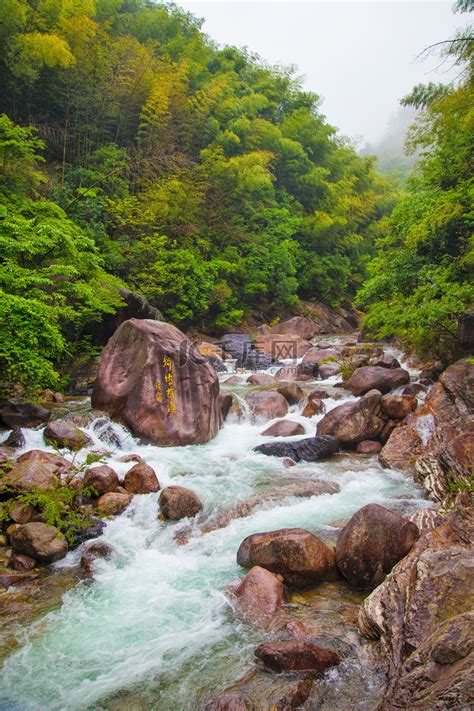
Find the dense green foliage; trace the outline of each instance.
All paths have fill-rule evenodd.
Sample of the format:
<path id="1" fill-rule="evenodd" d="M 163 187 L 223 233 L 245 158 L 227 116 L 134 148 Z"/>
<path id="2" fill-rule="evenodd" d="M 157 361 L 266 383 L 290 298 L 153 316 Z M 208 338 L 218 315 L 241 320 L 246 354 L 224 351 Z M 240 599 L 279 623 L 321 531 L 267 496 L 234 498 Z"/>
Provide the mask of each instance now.
<path id="1" fill-rule="evenodd" d="M 381 337 L 398 336 L 404 344 L 423 354 L 432 354 L 448 359 L 456 355 L 457 318 L 474 303 L 474 289 L 472 281 L 474 210 L 474 132 L 473 71 L 474 49 L 472 40 L 449 44 L 449 53 L 464 70 L 461 81 L 456 86 L 418 86 L 404 101 L 421 109 L 421 114 L 411 133 L 411 146 L 423 150 L 415 176 L 409 180 L 406 193 L 393 211 L 390 234 L 378 242 L 379 253 L 370 266 L 372 276 L 358 294 L 358 304 L 368 309 L 365 325 L 372 332 Z M 473 32 L 468 30 L 465 35 L 473 37 Z"/>
<path id="2" fill-rule="evenodd" d="M 8 323 L 0 342 L 0 358 L 7 367 L 7 376 L 36 386 L 54 384 L 58 365 L 102 313 L 116 308 L 118 279 L 144 295 L 172 321 L 183 326 L 230 328 L 252 313 L 268 316 L 296 305 L 300 297 L 338 304 L 351 298 L 364 279 L 366 262 L 372 257 L 374 240 L 383 236 L 393 200 L 388 183 L 375 172 L 373 158 L 360 158 L 346 141 L 338 136 L 318 110 L 318 96 L 304 91 L 292 72 L 263 65 L 256 57 L 234 48 L 218 49 L 201 33 L 198 20 L 174 7 L 137 0 L 0 0 L 0 86 L 2 193 L 0 308 Z M 47 160 L 42 171 L 37 163 L 41 152 Z"/>

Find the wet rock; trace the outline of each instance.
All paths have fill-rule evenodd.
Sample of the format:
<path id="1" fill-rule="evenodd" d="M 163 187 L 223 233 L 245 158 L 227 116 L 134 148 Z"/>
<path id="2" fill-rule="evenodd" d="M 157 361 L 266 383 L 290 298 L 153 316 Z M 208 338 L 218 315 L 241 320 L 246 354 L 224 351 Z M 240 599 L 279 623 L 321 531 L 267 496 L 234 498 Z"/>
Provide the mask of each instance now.
<path id="1" fill-rule="evenodd" d="M 284 457 L 282 461 L 283 466 L 286 468 L 291 468 L 295 466 L 296 466 L 296 462 L 292 459 L 289 457 Z"/>
<path id="2" fill-rule="evenodd" d="M 29 428 L 38 426 L 47 421 L 50 417 L 50 411 L 43 407 L 29 403 L 22 403 L 12 400 L 2 400 L 0 403 L 0 424 L 9 429 L 13 429 L 23 427 Z"/>
<path id="3" fill-rule="evenodd" d="M 96 491 L 95 495 L 100 496 L 106 493 L 114 492 L 119 484 L 118 476 L 114 469 L 107 465 L 99 465 L 101 466 L 92 467 L 86 470 L 82 483 L 84 487 L 92 487 Z"/>
<path id="4" fill-rule="evenodd" d="M 276 437 L 283 436 L 291 436 L 305 434 L 305 429 L 300 423 L 285 419 L 276 422 L 262 432 L 262 436 L 272 436 Z"/>
<path id="5" fill-rule="evenodd" d="M 337 567 L 346 580 L 352 585 L 359 588 L 372 588 L 379 584 L 398 561 L 408 553 L 419 536 L 418 528 L 411 522 L 377 504 L 370 504 L 363 507 L 353 515 L 349 522 L 339 534 L 335 551 Z"/>
<path id="6" fill-rule="evenodd" d="M 202 510 L 202 502 L 195 492 L 187 488 L 179 486 L 168 486 L 162 490 L 159 500 L 160 512 L 166 519 L 177 520 L 188 517 L 193 517 Z"/>
<path id="7" fill-rule="evenodd" d="M 340 365 L 336 363 L 328 363 L 319 365 L 319 375 L 322 380 L 325 380 L 339 374 L 341 371 Z"/>
<path id="8" fill-rule="evenodd" d="M 259 420 L 266 421 L 285 416 L 288 410 L 288 405 L 286 399 L 279 393 L 275 391 L 253 391 L 248 394 L 245 399 L 251 410 L 253 417 Z"/>
<path id="9" fill-rule="evenodd" d="M 383 393 L 387 393 L 391 390 L 405 384 L 409 383 L 410 379 L 408 371 L 400 368 L 395 368 L 391 369 L 375 366 L 364 366 L 366 367 L 357 368 L 347 382 L 346 386 L 354 395 L 359 396 L 363 395 L 371 390 L 376 389 Z"/>
<path id="10" fill-rule="evenodd" d="M 14 449 L 20 449 L 24 447 L 26 443 L 25 437 L 21 429 L 22 428 L 15 427 L 11 432 L 7 439 L 2 444 L 7 447 L 11 447 Z"/>
<path id="11" fill-rule="evenodd" d="M 255 711 L 259 709 L 270 709 L 274 711 L 288 711 L 299 709 L 308 700 L 313 684 L 313 679 L 298 679 L 291 681 L 286 680 L 276 685 L 273 678 L 270 684 L 262 684 L 260 677 L 248 680 L 245 678 L 236 684 L 234 689 L 211 696 L 207 701 L 204 707 L 204 711 Z"/>
<path id="12" fill-rule="evenodd" d="M 415 410 L 417 406 L 417 399 L 412 395 L 389 395 L 382 396 L 382 410 L 387 417 L 389 418 L 401 420 L 408 416 L 411 412 Z"/>
<path id="13" fill-rule="evenodd" d="M 10 519 L 16 523 L 21 524 L 25 524 L 31 521 L 36 512 L 35 508 L 30 504 L 21 502 L 16 500 L 11 502 L 8 506 L 8 514 Z"/>
<path id="14" fill-rule="evenodd" d="M 266 627 L 285 600 L 285 588 L 280 578 L 269 571 L 259 566 L 254 566 L 235 589 L 234 594 L 237 599 L 239 608 L 246 620 Z"/>
<path id="15" fill-rule="evenodd" d="M 275 379 L 272 375 L 265 373 L 254 373 L 247 379 L 247 383 L 251 385 L 260 386 L 265 386 L 275 384 Z"/>
<path id="16" fill-rule="evenodd" d="M 228 393 L 224 393 L 220 392 L 219 395 L 219 403 L 222 417 L 222 421 L 225 421 L 228 415 L 233 404 L 233 398 L 232 394 Z"/>
<path id="17" fill-rule="evenodd" d="M 94 421 L 92 428 L 94 432 L 101 441 L 115 449 L 117 448 L 121 448 L 121 439 L 115 431 L 108 417 L 100 417 Z"/>
<path id="18" fill-rule="evenodd" d="M 474 556 L 472 546 L 474 538 L 474 510 L 468 501 L 463 503 L 459 499 L 452 512 L 433 530 L 420 537 L 407 556 L 398 563 L 382 584 L 367 597 L 360 609 L 359 626 L 362 634 L 378 642 L 373 646 L 385 663 L 388 680 L 384 696 L 380 701 L 381 707 L 404 709 L 469 709 L 472 705 L 473 629 Z"/>
<path id="19" fill-rule="evenodd" d="M 81 557 L 80 566 L 82 571 L 88 576 L 92 576 L 94 572 L 94 564 L 98 557 L 107 559 L 110 558 L 113 552 L 113 548 L 109 544 L 104 541 L 92 541 L 84 546 L 84 549 Z"/>
<path id="20" fill-rule="evenodd" d="M 393 429 L 386 443 L 380 453 L 379 460 L 384 467 L 409 471 L 415 471 L 415 466 L 416 460 L 423 450 L 423 443 L 420 437 L 414 429 L 408 426 L 402 426 Z"/>
<path id="21" fill-rule="evenodd" d="M 94 515 L 89 516 L 87 524 L 74 532 L 74 546 L 78 546 L 88 540 L 98 538 L 103 532 L 107 524 L 102 519 Z"/>
<path id="22" fill-rule="evenodd" d="M 296 383 L 292 382 L 284 382 L 278 386 L 277 391 L 279 393 L 285 398 L 290 405 L 297 404 L 304 399 L 304 391 Z"/>
<path id="23" fill-rule="evenodd" d="M 132 467 L 125 475 L 123 482 L 124 487 L 130 494 L 146 494 L 156 492 L 160 489 L 159 481 L 153 468 L 144 462 L 139 462 Z"/>
<path id="24" fill-rule="evenodd" d="M 97 501 L 97 508 L 101 516 L 114 516 L 123 513 L 131 502 L 132 496 L 128 494 L 114 492 L 110 492 L 102 495 Z"/>
<path id="25" fill-rule="evenodd" d="M 35 566 L 35 561 L 33 558 L 26 555 L 16 555 L 11 558 L 9 562 L 9 566 L 13 569 L 19 572 L 25 572 L 33 570 Z"/>
<path id="26" fill-rule="evenodd" d="M 373 389 L 356 401 L 337 406 L 325 415 L 317 426 L 317 435 L 330 435 L 336 438 L 340 443 L 351 445 L 367 439 L 375 438 L 381 431 L 384 425 L 384 421 L 381 415 L 381 395 L 379 391 Z"/>
<path id="27" fill-rule="evenodd" d="M 66 420 L 56 420 L 48 424 L 43 432 L 44 438 L 47 443 L 60 448 L 66 448 L 77 451 L 86 446 L 92 444 L 91 438 L 71 422 Z"/>
<path id="28" fill-rule="evenodd" d="M 131 319 L 122 324 L 114 334 L 103 351 L 99 370 L 92 397 L 92 406 L 104 410 L 113 418 L 120 420 L 137 436 L 148 442 L 160 445 L 184 445 L 205 443 L 216 435 L 221 424 L 221 413 L 219 403 L 219 383 L 216 373 L 204 357 L 199 354 L 189 339 L 174 326 L 158 321 Z"/>
<path id="29" fill-rule="evenodd" d="M 243 377 L 236 375 L 231 375 L 223 381 L 223 384 L 228 385 L 239 385 L 244 383 L 244 381 Z"/>
<path id="30" fill-rule="evenodd" d="M 31 522 L 24 525 L 19 526 L 11 533 L 11 542 L 12 548 L 15 554 L 26 555 L 42 563 L 51 563 L 65 556 L 68 550 L 68 544 L 66 539 L 62 533 L 55 527 L 44 523 L 35 522 Z"/>
<path id="31" fill-rule="evenodd" d="M 255 651 L 255 655 L 264 665 L 267 669 L 278 672 L 305 672 L 315 674 L 321 674 L 340 663 L 340 657 L 333 651 L 310 642 L 301 640 L 290 640 L 281 642 L 270 642 L 259 645 Z"/>
<path id="32" fill-rule="evenodd" d="M 25 571 L 21 573 L 20 572 L 8 574 L 0 574 L 0 588 L 6 589 L 11 586 L 21 584 L 31 580 L 32 576 L 31 573 L 29 574 Z"/>
<path id="33" fill-rule="evenodd" d="M 126 463 L 134 461 L 135 462 L 144 462 L 144 460 L 140 455 L 136 454 L 129 454 L 121 456 L 118 460 L 119 462 Z"/>
<path id="34" fill-rule="evenodd" d="M 364 440 L 358 443 L 356 449 L 357 453 L 368 454 L 375 454 L 380 452 L 382 448 L 382 444 L 379 442 L 371 440 Z"/>
<path id="35" fill-rule="evenodd" d="M 389 369 L 400 368 L 401 366 L 400 362 L 393 356 L 389 355 L 385 355 L 377 359 L 374 359 L 373 365 L 378 367 L 389 368 Z"/>
<path id="36" fill-rule="evenodd" d="M 292 587 L 301 588 L 316 585 L 324 580 L 333 579 L 336 574 L 334 551 L 320 539 L 308 531 L 298 528 L 294 528 L 254 534 L 245 538 L 238 549 L 237 558 L 237 564 L 247 568 L 257 565 L 283 577 L 285 583 Z"/>
<path id="37" fill-rule="evenodd" d="M 337 452 L 339 447 L 337 439 L 331 436 L 316 436 L 292 442 L 280 442 L 280 441 L 265 443 L 254 448 L 253 450 L 269 456 L 288 457 L 296 462 L 303 461 L 317 461 L 333 455 Z"/>
<path id="38" fill-rule="evenodd" d="M 330 393 L 326 390 L 321 388 L 318 388 L 311 391 L 308 396 L 308 400 L 312 399 L 317 400 L 322 400 L 327 399 L 331 397 Z"/>
<path id="39" fill-rule="evenodd" d="M 38 450 L 31 450 L 19 457 L 11 469 L 5 475 L 1 480 L 0 487 L 7 487 L 16 492 L 21 491 L 27 491 L 33 488 L 45 489 L 45 490 L 57 487 L 61 483 L 61 478 L 72 472 L 73 468 L 70 462 L 58 455 Z"/>
<path id="40" fill-rule="evenodd" d="M 420 383 L 411 383 L 405 387 L 402 394 L 405 395 L 411 395 L 416 396 L 420 394 L 421 393 L 425 393 L 427 389 L 426 386 L 425 386 Z"/>
<path id="41" fill-rule="evenodd" d="M 310 418 L 316 414 L 321 414 L 325 413 L 326 409 L 325 405 L 322 399 L 319 399 L 310 395 L 308 398 L 307 402 L 302 411 L 302 416 Z"/>

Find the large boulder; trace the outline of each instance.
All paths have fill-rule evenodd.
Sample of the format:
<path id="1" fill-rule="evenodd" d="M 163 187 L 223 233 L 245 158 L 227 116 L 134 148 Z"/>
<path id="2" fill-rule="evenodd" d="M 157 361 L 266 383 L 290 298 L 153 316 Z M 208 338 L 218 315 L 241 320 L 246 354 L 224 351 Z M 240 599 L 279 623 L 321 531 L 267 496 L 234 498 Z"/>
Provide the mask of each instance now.
<path id="1" fill-rule="evenodd" d="M 55 488 L 60 484 L 63 477 L 72 473 L 73 469 L 72 464 L 62 457 L 58 455 L 38 450 L 31 450 L 19 457 L 11 469 L 1 478 L 0 489 L 9 488 L 16 492 L 28 491 L 32 489 L 42 489 L 46 490 Z"/>
<path id="2" fill-rule="evenodd" d="M 28 556 L 42 563 L 51 563 L 65 556 L 68 550 L 68 544 L 66 539 L 62 533 L 55 527 L 44 523 L 35 522 L 31 522 L 24 525 L 17 526 L 11 534 L 11 542 L 12 548 L 15 554 L 24 555 Z"/>
<path id="3" fill-rule="evenodd" d="M 337 567 L 346 580 L 351 584 L 359 588 L 372 588 L 379 584 L 398 561 L 408 553 L 419 536 L 417 525 L 377 504 L 368 504 L 357 511 L 339 534 L 335 550 Z"/>
<path id="4" fill-rule="evenodd" d="M 333 455 L 338 451 L 339 447 L 338 440 L 331 436 L 316 436 L 292 442 L 277 441 L 261 444 L 253 450 L 269 456 L 288 457 L 296 462 L 303 461 L 317 461 Z"/>
<path id="5" fill-rule="evenodd" d="M 262 432 L 262 436 L 272 436 L 276 437 L 283 436 L 285 437 L 304 434 L 305 430 L 302 424 L 287 419 L 283 419 L 274 423 Z"/>
<path id="6" fill-rule="evenodd" d="M 346 403 L 338 406 L 329 411 L 320 421 L 317 426 L 317 435 L 330 435 L 334 437 L 340 442 L 347 445 L 354 445 L 363 440 L 376 438 L 384 426 L 384 421 L 381 414 L 381 394 L 377 389 L 367 393 L 357 401 Z"/>
<path id="7" fill-rule="evenodd" d="M 44 430 L 43 435 L 46 442 L 60 448 L 66 448 L 77 451 L 85 446 L 92 444 L 92 439 L 71 421 L 67 420 L 56 420 L 48 423 Z"/>
<path id="8" fill-rule="evenodd" d="M 379 460 L 383 467 L 398 469 L 414 472 L 416 460 L 423 450 L 423 443 L 421 438 L 417 432 L 410 426 L 401 426 L 393 429 L 382 449 L 379 456 Z"/>
<path id="9" fill-rule="evenodd" d="M 12 400 L 2 400 L 0 403 L 0 425 L 8 429 L 13 429 L 17 427 L 35 427 L 41 425 L 49 419 L 51 414 L 49 410 L 39 405 L 28 403 L 23 403 Z"/>
<path id="10" fill-rule="evenodd" d="M 244 539 L 237 552 L 237 563 L 243 567 L 249 568 L 257 565 L 283 577 L 285 583 L 294 588 L 303 588 L 316 585 L 325 580 L 333 580 L 336 575 L 335 559 L 333 550 L 319 538 L 307 530 L 298 528 L 292 528 L 253 534 Z"/>
<path id="11" fill-rule="evenodd" d="M 354 395 L 358 396 L 363 395 L 369 391 L 375 389 L 379 390 L 383 394 L 410 382 L 409 372 L 401 368 L 393 368 L 393 369 L 377 366 L 366 366 L 356 369 L 347 382 L 346 386 Z"/>
<path id="12" fill-rule="evenodd" d="M 160 511 L 163 517 L 173 520 L 179 520 L 183 518 L 190 518 L 194 516 L 202 510 L 202 502 L 196 493 L 190 489 L 179 486 L 168 486 L 162 490 L 159 500 Z"/>
<path id="13" fill-rule="evenodd" d="M 448 516 L 434 529 L 421 536 L 406 557 L 397 564 L 383 582 L 363 602 L 359 615 L 359 626 L 362 634 L 373 640 L 374 651 L 386 668 L 387 686 L 379 708 L 402 709 L 471 709 L 473 700 L 474 634 L 473 624 L 474 556 L 472 544 L 474 537 L 474 512 L 468 497 L 462 496 Z"/>
<path id="14" fill-rule="evenodd" d="M 305 672 L 313 674 L 322 674 L 330 668 L 339 664 L 341 660 L 338 654 L 332 650 L 317 645 L 312 642 L 304 640 L 287 640 L 280 642 L 267 642 L 258 646 L 255 651 L 255 655 L 264 665 L 268 670 L 279 672 Z"/>
<path id="15" fill-rule="evenodd" d="M 316 334 L 316 328 L 313 322 L 308 318 L 300 316 L 296 316 L 285 321 L 280 322 L 271 328 L 271 333 L 295 336 L 308 341 Z"/>
<path id="16" fill-rule="evenodd" d="M 84 487 L 92 487 L 96 495 L 99 496 L 103 494 L 115 491 L 119 485 L 119 481 L 118 476 L 114 469 L 107 465 L 101 465 L 87 469 L 84 475 L 83 482 Z"/>
<path id="17" fill-rule="evenodd" d="M 113 418 L 120 420 L 137 436 L 148 442 L 160 445 L 184 445 L 205 443 L 217 434 L 222 420 L 219 402 L 219 382 L 214 369 L 197 351 L 189 339 L 175 327 L 159 321 L 132 319 L 123 323 L 114 334 L 103 351 L 99 370 L 92 397 L 92 407 L 104 410 Z"/>
<path id="18" fill-rule="evenodd" d="M 159 481 L 153 468 L 144 462 L 139 462 L 132 467 L 125 475 L 123 482 L 123 485 L 127 492 L 131 494 L 146 494 L 156 492 L 160 489 Z"/>
<path id="19" fill-rule="evenodd" d="M 267 626 L 273 617 L 285 600 L 285 588 L 279 577 L 267 570 L 259 566 L 254 566 L 234 590 L 234 594 L 237 599 L 239 608 L 243 615 L 248 621 L 256 623 L 261 626 Z"/>
<path id="20" fill-rule="evenodd" d="M 256 390 L 249 393 L 245 399 L 250 409 L 254 419 L 262 421 L 266 421 L 274 419 L 278 417 L 284 417 L 288 411 L 288 404 L 286 399 L 279 393 L 275 391 L 270 391 Z"/>

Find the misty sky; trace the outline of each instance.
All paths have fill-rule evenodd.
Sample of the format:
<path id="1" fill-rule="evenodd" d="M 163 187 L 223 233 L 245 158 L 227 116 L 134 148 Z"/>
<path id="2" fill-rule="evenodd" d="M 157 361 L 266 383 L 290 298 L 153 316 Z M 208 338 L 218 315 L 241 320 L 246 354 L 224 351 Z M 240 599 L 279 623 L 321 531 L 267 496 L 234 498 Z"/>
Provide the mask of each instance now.
<path id="1" fill-rule="evenodd" d="M 177 0 L 178 5 L 197 16 L 206 18 L 202 29 L 218 43 L 248 47 L 270 63 L 295 64 L 304 78 L 305 87 L 319 94 L 324 100 L 322 109 L 329 121 L 347 135 L 373 141 L 381 137 L 391 114 L 397 111 L 399 98 L 408 93 L 414 84 L 431 81 L 447 81 L 457 75 L 449 63 L 440 64 L 440 59 L 434 56 L 422 62 L 414 59 L 427 45 L 449 38 L 456 29 L 466 24 L 466 15 L 452 14 L 453 2 L 422 0 L 389 1 L 375 0 L 371 2 L 328 0 L 298 2 L 269 0 L 257 2 L 250 0 Z"/>

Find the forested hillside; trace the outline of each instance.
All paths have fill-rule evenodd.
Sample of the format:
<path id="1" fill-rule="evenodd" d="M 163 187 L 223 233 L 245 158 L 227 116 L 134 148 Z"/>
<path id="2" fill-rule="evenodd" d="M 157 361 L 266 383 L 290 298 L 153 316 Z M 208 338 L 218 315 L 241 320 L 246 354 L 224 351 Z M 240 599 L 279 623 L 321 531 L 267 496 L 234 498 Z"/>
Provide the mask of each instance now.
<path id="1" fill-rule="evenodd" d="M 231 328 L 253 313 L 270 317 L 280 309 L 295 307 L 299 297 L 335 304 L 350 300 L 364 279 L 366 261 L 374 254 L 374 240 L 386 234 L 386 217 L 394 202 L 388 183 L 375 172 L 373 159 L 358 157 L 352 147 L 326 122 L 318 107 L 318 96 L 304 91 L 290 71 L 263 65 L 256 57 L 233 48 L 218 49 L 200 30 L 198 21 L 173 6 L 154 5 L 143 0 L 0 0 L 1 30 L 0 82 L 1 242 L 0 308 L 3 322 L 0 355 L 10 381 L 19 379 L 37 387 L 54 384 L 61 361 L 87 345 L 82 336 L 103 313 L 116 309 L 120 282 L 146 296 L 169 320 L 181 326 Z"/>

